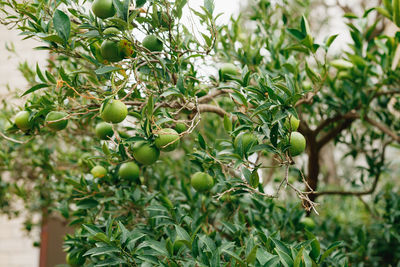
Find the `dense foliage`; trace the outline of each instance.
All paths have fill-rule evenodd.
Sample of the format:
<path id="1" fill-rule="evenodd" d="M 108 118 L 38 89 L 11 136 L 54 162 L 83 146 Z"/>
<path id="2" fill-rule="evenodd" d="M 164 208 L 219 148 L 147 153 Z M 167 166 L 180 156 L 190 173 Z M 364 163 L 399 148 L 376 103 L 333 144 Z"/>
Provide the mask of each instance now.
<path id="1" fill-rule="evenodd" d="M 323 42 L 316 43 L 308 21 L 309 7 L 308 1 L 254 1 L 243 15 L 221 26 L 212 0 L 206 0 L 200 10 L 188 9 L 187 0 L 112 0 L 85 2 L 75 0 L 18 2 L 10 0 L 0 0 L 1 23 L 19 30 L 25 38 L 34 38 L 43 42 L 37 49 L 49 51 L 48 67 L 20 67 L 31 87 L 20 95 L 25 101 L 21 110 L 11 110 L 7 101 L 3 101 L 2 118 L 0 201 L 2 212 L 15 214 L 14 199 L 21 199 L 29 212 L 26 222 L 28 231 L 36 223 L 31 216 L 40 212 L 43 219 L 54 214 L 63 216 L 77 230 L 65 239 L 69 265 L 74 266 L 347 266 L 395 266 L 400 260 L 400 254 L 392 249 L 400 245 L 399 218 L 400 199 L 393 180 L 387 188 L 376 191 L 383 172 L 393 173 L 385 156 L 385 150 L 395 151 L 399 128 L 398 84 L 400 77 L 397 52 L 400 35 L 388 36 L 379 27 L 390 21 L 400 24 L 400 0 L 385 0 L 383 6 L 369 8 L 360 16 L 350 13 L 345 14 L 352 43 L 336 56 L 328 52 L 337 35 L 326 36 Z M 333 143 L 343 161 L 351 161 L 350 171 L 343 170 L 344 179 L 325 186 L 321 180 L 321 149 Z M 365 217 L 351 220 L 349 206 L 355 200 L 344 196 L 359 197 L 367 207 L 374 206 Z M 332 204 L 324 195 L 340 195 Z M 373 194 L 369 205 L 360 196 Z M 330 190 L 320 190 L 322 184 Z"/>

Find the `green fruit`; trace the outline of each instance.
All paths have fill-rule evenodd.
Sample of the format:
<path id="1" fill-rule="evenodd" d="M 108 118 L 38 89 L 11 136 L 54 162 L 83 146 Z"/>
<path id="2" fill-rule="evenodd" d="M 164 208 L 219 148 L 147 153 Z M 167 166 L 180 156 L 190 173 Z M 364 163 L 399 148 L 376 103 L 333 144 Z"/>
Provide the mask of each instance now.
<path id="1" fill-rule="evenodd" d="M 134 158 L 140 163 L 145 165 L 149 165 L 152 164 L 157 161 L 158 158 L 160 153 L 158 149 L 148 143 L 144 141 L 140 141 L 140 142 L 135 143 L 133 147 L 132 148 Z"/>
<path id="2" fill-rule="evenodd" d="M 301 218 L 300 222 L 306 229 L 311 230 L 315 228 L 316 226 L 316 225 L 313 219 L 309 217 L 305 217 Z"/>
<path id="3" fill-rule="evenodd" d="M 119 47 L 119 42 L 111 40 L 105 40 L 102 44 L 100 49 L 101 51 L 101 55 L 104 59 L 109 61 L 112 62 L 117 62 L 123 59 L 121 51 Z"/>
<path id="4" fill-rule="evenodd" d="M 289 115 L 286 119 L 284 124 L 285 128 L 291 131 L 296 131 L 298 129 L 300 122 L 300 120 L 295 117 L 291 115 Z"/>
<path id="5" fill-rule="evenodd" d="M 290 138 L 290 145 L 289 149 L 291 156 L 296 156 L 302 153 L 305 149 L 306 145 L 306 141 L 304 137 L 301 133 L 294 131 L 296 132 L 292 132 Z"/>
<path id="6" fill-rule="evenodd" d="M 114 132 L 113 131 L 112 125 L 106 122 L 102 122 L 97 124 L 95 130 L 96 136 L 102 140 L 109 140 L 109 138 L 113 136 Z"/>
<path id="7" fill-rule="evenodd" d="M 95 0 L 92 5 L 92 10 L 95 15 L 100 18 L 103 19 L 114 16 L 116 11 L 113 5 L 113 0 Z"/>
<path id="8" fill-rule="evenodd" d="M 163 43 L 157 36 L 153 35 L 149 35 L 145 37 L 142 43 L 143 46 L 147 49 L 153 52 L 154 51 L 162 51 L 163 47 Z"/>
<path id="9" fill-rule="evenodd" d="M 47 127 L 54 131 L 57 131 L 62 130 L 66 128 L 68 123 L 68 119 L 60 120 L 63 118 L 67 117 L 68 115 L 67 113 L 63 112 L 56 111 L 52 111 L 48 113 L 45 119 L 45 124 L 46 122 Z M 52 121 L 56 121 L 57 122 L 52 122 Z"/>
<path id="10" fill-rule="evenodd" d="M 179 134 L 186 131 L 187 129 L 186 125 L 183 123 L 177 123 L 175 127 L 176 132 L 180 133 Z"/>
<path id="11" fill-rule="evenodd" d="M 90 172 L 93 176 L 95 178 L 100 178 L 104 177 L 107 173 L 107 171 L 103 166 L 97 165 L 93 167 Z"/>
<path id="12" fill-rule="evenodd" d="M 74 254 L 68 253 L 66 256 L 66 263 L 72 267 L 78 267 L 83 266 L 85 262 L 85 258 L 80 254 Z"/>
<path id="13" fill-rule="evenodd" d="M 133 162 L 126 162 L 121 165 L 119 169 L 118 174 L 119 175 L 121 179 L 128 180 L 138 180 L 139 176 L 139 168 L 137 164 Z"/>
<path id="14" fill-rule="evenodd" d="M 212 177 L 208 174 L 204 172 L 197 172 L 191 176 L 191 184 L 194 189 L 199 192 L 204 192 L 208 191 L 213 187 L 214 183 L 214 181 Z"/>
<path id="15" fill-rule="evenodd" d="M 222 80 L 227 80 L 231 77 L 229 76 L 235 76 L 239 74 L 239 72 L 238 68 L 234 65 L 230 63 L 224 63 L 220 69 L 221 74 L 222 78 Z"/>
<path id="16" fill-rule="evenodd" d="M 179 138 L 179 134 L 174 129 L 166 128 L 165 128 L 158 131 L 157 134 L 158 135 L 155 140 L 155 144 L 157 148 L 163 151 L 169 152 L 174 150 L 178 147 L 180 142 Z"/>
<path id="17" fill-rule="evenodd" d="M 110 100 L 105 104 L 103 103 L 100 110 L 100 115 L 104 121 L 114 123 L 119 123 L 123 121 L 126 117 L 128 113 L 127 107 L 126 106 L 122 101 L 118 100 Z"/>
<path id="18" fill-rule="evenodd" d="M 251 133 L 247 132 L 245 133 L 241 133 L 238 135 L 236 137 L 234 141 L 234 145 L 237 149 L 239 146 L 239 142 L 241 139 L 242 146 L 244 149 L 248 148 L 248 149 L 252 147 L 258 143 L 258 141 L 255 135 Z"/>
<path id="19" fill-rule="evenodd" d="M 181 248 L 185 246 L 185 241 L 183 240 L 175 240 L 175 242 L 173 244 L 173 248 L 174 254 L 178 253 Z"/>
<path id="20" fill-rule="evenodd" d="M 302 88 L 306 91 L 310 91 L 312 90 L 312 86 L 311 82 L 307 81 L 304 81 L 302 84 Z"/>
<path id="21" fill-rule="evenodd" d="M 103 32 L 104 35 L 117 35 L 121 33 L 119 29 L 115 27 L 108 27 L 110 28 L 106 28 Z"/>
<path id="22" fill-rule="evenodd" d="M 15 123 L 20 130 L 25 131 L 29 130 L 32 126 L 32 122 L 30 120 L 29 122 L 30 113 L 27 111 L 21 111 L 19 112 L 18 112 L 15 118 Z"/>

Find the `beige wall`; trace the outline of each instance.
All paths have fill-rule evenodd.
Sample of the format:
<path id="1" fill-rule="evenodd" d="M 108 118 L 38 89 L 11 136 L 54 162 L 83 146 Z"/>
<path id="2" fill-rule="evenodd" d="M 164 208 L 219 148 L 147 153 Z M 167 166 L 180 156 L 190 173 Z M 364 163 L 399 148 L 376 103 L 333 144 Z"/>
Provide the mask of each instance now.
<path id="1" fill-rule="evenodd" d="M 12 31 L 8 30 L 0 24 L 0 96 L 5 98 L 7 94 L 7 84 L 13 90 L 23 91 L 28 89 L 26 82 L 18 70 L 18 64 L 23 61 L 27 60 L 31 66 L 35 66 L 37 61 L 42 66 L 45 66 L 46 56 L 44 51 L 39 52 L 32 49 L 37 43 L 32 40 L 21 41 L 22 37 L 17 35 L 17 31 Z M 5 216 L 0 216 L 0 267 L 37 267 L 39 262 L 39 249 L 33 247 L 33 238 L 28 237 L 26 233 L 22 230 L 24 228 L 22 219 L 14 219 L 10 220 Z M 6 50 L 5 45 L 14 43 L 16 55 Z M 16 101 L 15 107 L 19 106 Z M 34 238 L 36 242 L 38 238 Z"/>

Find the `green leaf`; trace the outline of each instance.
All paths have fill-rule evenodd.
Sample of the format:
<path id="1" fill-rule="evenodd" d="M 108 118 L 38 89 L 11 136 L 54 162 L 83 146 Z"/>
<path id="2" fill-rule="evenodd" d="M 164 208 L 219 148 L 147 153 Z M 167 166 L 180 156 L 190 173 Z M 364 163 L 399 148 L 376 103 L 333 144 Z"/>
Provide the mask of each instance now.
<path id="1" fill-rule="evenodd" d="M 64 39 L 65 42 L 67 42 L 69 38 L 70 34 L 71 23 L 69 17 L 62 11 L 57 9 L 54 14 L 53 19 L 53 21 L 54 27 L 59 36 Z"/>
<path id="2" fill-rule="evenodd" d="M 89 209 L 97 206 L 100 203 L 96 200 L 92 199 L 88 198 L 89 199 L 84 199 L 77 202 L 77 204 L 76 204 L 79 209 Z"/>
<path id="3" fill-rule="evenodd" d="M 278 248 L 275 248 L 275 250 L 277 253 L 279 257 L 282 264 L 286 267 L 292 267 L 293 265 L 293 261 L 289 255 L 289 254 L 286 253 Z"/>
<path id="4" fill-rule="evenodd" d="M 256 169 L 251 173 L 250 180 L 250 184 L 253 188 L 257 188 L 259 184 L 260 179 L 258 173 L 257 169 Z"/>
<path id="5" fill-rule="evenodd" d="M 232 131 L 232 122 L 229 117 L 225 114 L 224 115 L 224 119 L 223 124 L 224 122 L 224 127 L 225 131 L 230 132 Z"/>
<path id="6" fill-rule="evenodd" d="M 215 7 L 214 2 L 213 0 L 204 0 L 204 6 L 207 11 L 211 14 L 213 14 L 214 8 Z"/>
<path id="7" fill-rule="evenodd" d="M 147 0 L 136 0 L 136 8 L 139 8 L 145 5 L 146 1 Z"/>
<path id="8" fill-rule="evenodd" d="M 293 266 L 296 267 L 301 267 L 302 260 L 304 247 L 302 247 L 299 252 L 298 252 L 294 261 L 294 262 Z"/>
<path id="9" fill-rule="evenodd" d="M 41 83 L 43 84 L 38 84 L 32 87 L 26 91 L 21 95 L 21 97 L 29 94 L 43 88 L 48 87 L 50 86 L 47 84 L 45 84 Z"/>
<path id="10" fill-rule="evenodd" d="M 179 75 L 176 86 L 179 91 L 183 94 L 185 94 L 186 89 L 184 85 L 184 79 L 183 75 Z"/>
<path id="11" fill-rule="evenodd" d="M 83 256 L 95 256 L 107 254 L 118 252 L 120 252 L 120 250 L 118 248 L 109 246 L 105 246 L 103 247 L 99 247 L 93 248 L 87 251 Z"/>
<path id="12" fill-rule="evenodd" d="M 322 255 L 319 262 L 322 263 L 334 250 L 338 248 L 338 247 L 343 245 L 343 242 L 341 241 L 337 241 L 330 245 L 327 249 Z"/>
<path id="13" fill-rule="evenodd" d="M 177 234 L 178 240 L 184 240 L 190 243 L 191 243 L 191 239 L 189 235 L 185 229 L 178 225 L 175 225 L 175 227 Z"/>
<path id="14" fill-rule="evenodd" d="M 327 47 L 330 47 L 331 45 L 338 36 L 338 34 L 334 34 L 336 35 L 332 35 L 327 39 L 326 44 Z"/>
<path id="15" fill-rule="evenodd" d="M 105 66 L 101 67 L 99 69 L 95 70 L 95 73 L 98 75 L 100 75 L 115 71 L 115 70 L 119 70 L 122 68 L 111 66 Z"/>
<path id="16" fill-rule="evenodd" d="M 198 140 L 199 144 L 202 149 L 206 149 L 206 143 L 202 135 L 199 133 L 198 136 Z"/>

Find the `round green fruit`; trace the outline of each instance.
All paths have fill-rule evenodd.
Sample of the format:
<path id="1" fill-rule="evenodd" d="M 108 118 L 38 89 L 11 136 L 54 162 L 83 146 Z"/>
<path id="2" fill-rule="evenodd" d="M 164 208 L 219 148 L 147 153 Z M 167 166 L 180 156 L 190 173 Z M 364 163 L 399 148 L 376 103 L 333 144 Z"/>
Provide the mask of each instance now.
<path id="1" fill-rule="evenodd" d="M 106 19 L 106 18 L 114 16 L 116 11 L 113 5 L 113 1 L 111 0 L 95 0 L 92 5 L 92 10 L 94 14 L 98 17 L 102 19 Z"/>
<path id="2" fill-rule="evenodd" d="M 78 267 L 83 266 L 85 262 L 85 258 L 81 255 L 79 254 L 75 254 L 67 253 L 66 258 L 66 263 L 72 267 Z"/>
<path id="3" fill-rule="evenodd" d="M 108 27 L 110 28 L 106 28 L 103 32 L 104 35 L 117 35 L 121 33 L 119 29 L 115 27 Z"/>
<path id="4" fill-rule="evenodd" d="M 296 132 L 292 132 L 290 138 L 290 145 L 289 149 L 291 156 L 296 156 L 300 154 L 305 150 L 306 146 L 306 141 L 304 137 L 301 133 L 294 131 Z"/>
<path id="5" fill-rule="evenodd" d="M 109 140 L 109 138 L 113 136 L 114 132 L 113 131 L 112 125 L 106 122 L 102 122 L 97 124 L 95 130 L 96 136 L 102 140 Z"/>
<path id="6" fill-rule="evenodd" d="M 230 63 L 226 63 L 222 65 L 220 69 L 221 75 L 223 80 L 227 80 L 231 77 L 229 76 L 235 76 L 239 74 L 239 72 L 238 68 L 234 65 Z"/>
<path id="7" fill-rule="evenodd" d="M 158 158 L 160 153 L 158 149 L 148 143 L 144 141 L 140 141 L 140 142 L 135 143 L 133 147 L 132 148 L 134 158 L 140 163 L 145 165 L 149 165 L 152 164 L 157 161 Z"/>
<path id="8" fill-rule="evenodd" d="M 21 111 L 19 112 L 18 112 L 15 118 L 15 120 L 14 122 L 19 129 L 23 131 L 25 131 L 29 130 L 32 126 L 32 122 L 30 120 L 29 122 L 30 113 L 27 111 Z"/>
<path id="9" fill-rule="evenodd" d="M 311 230 L 315 228 L 316 226 L 316 224 L 312 218 L 308 217 L 305 217 L 301 218 L 300 222 L 303 226 L 305 228 L 309 230 Z"/>
<path id="10" fill-rule="evenodd" d="M 181 248 L 185 246 L 185 241 L 183 240 L 175 240 L 175 242 L 173 244 L 173 248 L 174 254 L 178 253 Z"/>
<path id="11" fill-rule="evenodd" d="M 119 42 L 111 40 L 105 40 L 102 44 L 100 49 L 101 53 L 101 55 L 104 59 L 109 61 L 112 62 L 117 62 L 123 59 L 121 51 L 119 46 Z"/>
<path id="12" fill-rule="evenodd" d="M 204 192 L 208 191 L 213 187 L 214 183 L 214 181 L 212 177 L 208 174 L 204 172 L 197 172 L 191 176 L 191 184 L 194 189 L 199 192 Z"/>
<path id="13" fill-rule="evenodd" d="M 57 131 L 62 130 L 66 128 L 68 124 L 68 119 L 60 120 L 68 116 L 68 114 L 64 112 L 54 111 L 52 111 L 48 113 L 45 119 L 45 124 L 46 122 L 47 127 L 54 131 Z M 52 122 L 52 121 L 56 121 L 57 122 Z"/>
<path id="14" fill-rule="evenodd" d="M 98 165 L 94 166 L 91 170 L 92 171 L 90 171 L 94 178 L 100 178 L 104 177 L 107 173 L 107 171 L 103 166 Z"/>
<path id="15" fill-rule="evenodd" d="M 245 148 L 249 148 L 257 144 L 258 142 L 258 141 L 255 135 L 251 133 L 247 132 L 245 133 L 241 133 L 237 136 L 236 137 L 234 141 L 234 145 L 237 149 L 239 147 L 239 143 L 241 139 L 242 147 Z"/>
<path id="16" fill-rule="evenodd" d="M 178 147 L 180 142 L 179 138 L 179 134 L 174 129 L 166 128 L 165 128 L 158 131 L 157 134 L 158 135 L 155 140 L 155 144 L 157 148 L 163 151 L 169 152 L 174 150 Z"/>
<path id="17" fill-rule="evenodd" d="M 157 36 L 153 35 L 149 35 L 145 37 L 142 43 L 143 46 L 147 49 L 153 52 L 156 51 L 162 51 L 163 47 L 163 43 Z"/>
<path id="18" fill-rule="evenodd" d="M 284 124 L 285 128 L 291 131 L 296 131 L 298 129 L 300 122 L 300 120 L 295 117 L 291 115 L 287 117 Z"/>
<path id="19" fill-rule="evenodd" d="M 175 131 L 179 133 L 179 134 L 186 131 L 187 129 L 186 125 L 183 123 L 177 123 L 174 129 L 177 130 Z"/>
<path id="20" fill-rule="evenodd" d="M 139 178 L 139 168 L 137 164 L 133 162 L 125 162 L 127 163 L 123 163 L 120 167 L 118 173 L 121 179 L 128 180 L 138 180 Z"/>
<path id="21" fill-rule="evenodd" d="M 119 123 L 123 121 L 126 117 L 128 113 L 127 107 L 126 106 L 122 101 L 118 100 L 110 100 L 105 104 L 103 103 L 100 110 L 100 115 L 104 121 L 114 123 Z"/>

